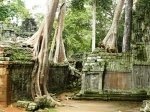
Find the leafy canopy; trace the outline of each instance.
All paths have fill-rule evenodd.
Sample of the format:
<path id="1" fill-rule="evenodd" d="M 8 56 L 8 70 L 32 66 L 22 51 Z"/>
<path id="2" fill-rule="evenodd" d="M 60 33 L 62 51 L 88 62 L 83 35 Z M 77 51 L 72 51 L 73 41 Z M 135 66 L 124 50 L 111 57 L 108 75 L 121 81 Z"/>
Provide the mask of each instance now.
<path id="1" fill-rule="evenodd" d="M 25 8 L 25 4 L 23 0 L 0 0 L 0 16 L 1 14 L 0 19 L 0 21 L 9 21 L 14 18 L 14 17 L 23 19 L 29 17 L 30 17 L 29 10 Z"/>

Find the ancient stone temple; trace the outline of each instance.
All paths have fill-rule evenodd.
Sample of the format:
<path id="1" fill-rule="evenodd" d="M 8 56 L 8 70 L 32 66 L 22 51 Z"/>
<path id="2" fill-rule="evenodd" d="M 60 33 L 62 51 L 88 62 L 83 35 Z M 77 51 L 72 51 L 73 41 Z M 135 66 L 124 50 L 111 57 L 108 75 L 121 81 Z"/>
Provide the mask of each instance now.
<path id="1" fill-rule="evenodd" d="M 35 19 L 31 18 L 26 18 L 22 23 L 21 30 L 23 30 L 19 33 L 17 34 L 20 35 L 22 37 L 31 37 L 37 30 L 37 25 L 35 21 Z"/>
<path id="2" fill-rule="evenodd" d="M 132 100 L 141 101 L 150 97 L 150 43 L 148 42 L 139 42 L 132 46 L 132 51 L 131 51 L 127 53 L 107 53 L 104 49 L 100 48 L 96 48 L 92 53 L 86 54 L 84 56 L 82 73 L 83 71 L 82 78 L 82 85 L 80 93 L 78 98 L 89 99 L 93 99 L 114 100 Z"/>
<path id="3" fill-rule="evenodd" d="M 2 21 L 0 21 L 0 41 L 7 40 L 13 40 L 13 41 L 17 39 L 17 37 L 27 38 L 28 37 L 32 36 L 37 30 L 37 25 L 34 19 L 32 18 L 26 18 L 22 23 L 22 25 L 20 26 L 16 25 L 18 24 L 12 23 L 6 23 Z"/>
<path id="4" fill-rule="evenodd" d="M 31 61 L 32 55 L 31 49 L 22 47 L 23 46 L 22 43 L 24 41 L 25 37 L 31 36 L 37 29 L 36 30 L 37 27 L 35 22 L 34 19 L 27 19 L 24 21 L 22 26 L 18 26 L 17 24 L 11 23 L 6 23 L 2 21 L 0 21 L 0 105 L 6 106 L 17 99 L 18 98 L 23 99 L 23 97 L 27 99 L 30 98 L 27 96 L 31 96 L 30 93 L 30 82 L 31 78 L 30 74 L 32 73 L 33 61 Z M 19 36 L 19 40 L 18 38 Z"/>
<path id="5" fill-rule="evenodd" d="M 22 26 L 17 26 L 16 24 L 12 24 L 3 22 L 0 22 L 0 105 L 7 106 L 13 102 L 17 101 L 18 100 L 31 100 L 31 81 L 32 77 L 31 76 L 34 63 L 32 59 L 32 52 L 33 52 L 32 48 L 28 47 L 24 42 L 26 39 L 26 37 L 29 37 L 33 35 L 37 30 L 37 26 L 34 19 L 30 18 L 27 18 L 24 22 L 23 20 Z M 69 75 L 68 64 L 61 65 L 53 64 L 50 68 L 50 74 L 56 74 L 49 77 L 48 81 L 49 83 L 47 84 L 49 88 L 48 87 L 49 92 L 55 90 L 61 90 L 65 89 L 65 88 L 69 82 Z"/>
<path id="6" fill-rule="evenodd" d="M 28 91 L 31 91 L 29 90 L 30 78 L 30 74 L 32 71 L 33 62 L 31 60 L 32 57 L 30 49 L 26 48 L 21 48 L 19 43 L 15 44 L 17 45 L 11 45 L 15 43 L 11 42 L 13 43 L 5 42 L 0 42 L 0 105 L 6 106 L 13 102 L 12 101 L 16 100 L 16 95 L 18 98 L 22 95 L 25 95 L 27 99 L 29 95 Z M 22 93 L 20 92 L 23 91 Z"/>
<path id="7" fill-rule="evenodd" d="M 32 59 L 32 49 L 27 47 L 27 46 L 20 42 L 16 43 L 12 41 L 5 41 L 1 42 L 0 40 L 0 105 L 7 106 L 12 103 L 17 101 L 18 100 L 31 100 L 31 81 L 32 77 L 31 76 L 34 63 L 34 62 Z M 68 64 L 59 65 L 57 64 L 52 64 L 50 68 L 50 72 L 47 85 L 48 85 L 48 91 L 50 92 L 54 90 L 62 90 L 66 88 L 70 80 L 69 79 L 69 75 Z"/>
<path id="8" fill-rule="evenodd" d="M 15 30 L 16 24 L 5 23 L 5 22 L 0 21 L 0 41 L 5 40 L 10 40 L 10 36 L 11 38 L 12 39 L 16 38 L 16 31 Z"/>

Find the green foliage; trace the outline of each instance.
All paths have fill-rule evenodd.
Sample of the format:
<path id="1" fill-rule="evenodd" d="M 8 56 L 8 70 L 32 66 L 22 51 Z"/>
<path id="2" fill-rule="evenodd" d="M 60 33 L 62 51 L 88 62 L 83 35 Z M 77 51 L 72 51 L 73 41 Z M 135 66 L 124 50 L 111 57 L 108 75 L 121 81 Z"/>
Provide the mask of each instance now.
<path id="1" fill-rule="evenodd" d="M 15 61 L 16 60 L 20 60 L 23 61 L 21 62 L 26 61 L 24 62 L 29 61 L 31 60 L 31 55 L 30 57 L 31 54 L 30 53 L 32 52 L 27 49 L 21 49 L 15 48 L 17 49 L 12 49 L 11 53 L 12 55 L 11 54 L 10 59 Z"/>
<path id="2" fill-rule="evenodd" d="M 122 45 L 123 39 L 124 27 L 125 15 L 124 11 L 121 17 L 118 25 L 118 27 L 117 31 L 118 29 L 117 33 L 118 31 L 117 38 L 117 44 L 118 52 L 122 52 Z"/>
<path id="3" fill-rule="evenodd" d="M 86 50 L 90 51 L 91 50 L 90 46 L 91 36 L 91 23 L 90 25 L 91 14 L 90 10 L 86 9 L 85 11 L 79 11 L 71 12 L 73 11 L 68 11 L 65 19 L 65 24 L 64 28 L 63 37 L 65 45 L 65 46 L 67 53 L 68 56 L 78 52 L 85 52 Z"/>
<path id="4" fill-rule="evenodd" d="M 46 96 L 42 96 L 37 103 L 38 107 L 42 109 L 47 108 L 45 107 L 50 107 L 51 105 L 50 99 L 49 101 Z"/>
<path id="5" fill-rule="evenodd" d="M 136 12 L 137 10 L 136 15 L 136 20 L 140 21 L 144 21 L 146 25 L 150 23 L 150 4 L 149 6 L 150 2 L 149 0 L 138 0 L 138 2 L 136 4 Z"/>
<path id="6" fill-rule="evenodd" d="M 112 6 L 111 8 L 112 4 L 112 0 L 96 0 L 96 3 L 99 9 L 100 6 L 102 10 L 103 8 L 103 11 L 107 11 L 107 12 L 111 10 Z"/>
<path id="7" fill-rule="evenodd" d="M 39 26 L 41 25 L 44 18 L 44 14 L 42 13 L 38 13 L 34 14 L 34 17 L 38 27 Z"/>
<path id="8" fill-rule="evenodd" d="M 71 3 L 71 7 L 72 11 L 80 10 L 80 11 L 84 9 L 84 1 L 86 0 L 72 0 Z"/>
<path id="9" fill-rule="evenodd" d="M 72 0 L 70 5 L 67 10 L 68 11 L 66 17 L 65 21 L 65 25 L 63 37 L 65 44 L 65 46 L 67 53 L 68 56 L 75 53 L 81 53 L 87 51 L 91 51 L 91 47 L 92 31 L 92 22 L 91 24 L 92 16 L 92 10 L 93 0 Z M 104 38 L 108 30 L 108 28 L 111 24 L 113 15 L 112 8 L 112 0 L 96 0 L 96 15 L 97 19 L 96 29 L 96 46 L 98 42 Z"/>
<path id="10" fill-rule="evenodd" d="M 149 6 L 150 2 L 149 0 L 138 0 L 138 2 L 136 4 L 136 9 L 134 10 L 133 17 L 133 32 L 134 40 L 137 41 L 146 41 L 144 42 L 149 41 L 146 39 L 150 38 L 150 34 L 147 32 L 149 32 L 148 28 L 150 27 L 150 4 Z"/>
<path id="11" fill-rule="evenodd" d="M 54 109 L 49 109 L 49 112 L 58 112 Z"/>
<path id="12" fill-rule="evenodd" d="M 0 19 L 0 21 L 7 21 L 9 22 L 11 18 L 12 20 L 15 16 L 17 18 L 21 18 L 23 19 L 29 17 L 30 17 L 29 10 L 28 11 L 25 7 L 24 1 L 20 0 L 15 0 L 11 1 L 5 0 L 1 0 L 0 3 L 0 16 L 1 14 Z"/>
<path id="13" fill-rule="evenodd" d="M 113 13 L 112 11 L 113 9 L 112 0 L 97 0 L 96 3 L 96 8 L 97 6 L 96 11 L 96 20 L 97 18 L 96 28 L 97 32 L 96 33 L 96 45 L 98 45 L 99 40 L 103 40 L 103 39 L 106 35 L 111 25 L 113 17 Z"/>
<path id="14" fill-rule="evenodd" d="M 6 18 L 14 16 L 14 12 L 16 12 L 16 10 L 14 4 L 10 3 L 6 4 L 4 4 L 4 0 L 1 0 L 0 3 L 0 13 L 1 17 L 0 15 L 0 21 L 4 21 Z"/>
<path id="15" fill-rule="evenodd" d="M 16 0 L 16 6 L 17 12 L 15 16 L 18 17 L 23 18 L 21 19 L 30 18 L 31 16 L 28 9 L 26 9 L 25 5 L 23 1 L 24 0 Z"/>
<path id="16" fill-rule="evenodd" d="M 137 60 L 142 61 L 147 61 L 147 55 L 146 50 L 144 45 L 140 44 L 138 45 L 137 56 Z"/>

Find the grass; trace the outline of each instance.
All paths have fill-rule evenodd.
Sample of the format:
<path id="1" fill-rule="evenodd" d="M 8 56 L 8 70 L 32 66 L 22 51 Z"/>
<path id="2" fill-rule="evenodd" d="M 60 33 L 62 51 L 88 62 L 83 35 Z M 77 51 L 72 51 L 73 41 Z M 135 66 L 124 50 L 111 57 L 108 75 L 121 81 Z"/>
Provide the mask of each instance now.
<path id="1" fill-rule="evenodd" d="M 49 109 L 49 111 L 47 112 L 58 112 L 54 109 Z"/>

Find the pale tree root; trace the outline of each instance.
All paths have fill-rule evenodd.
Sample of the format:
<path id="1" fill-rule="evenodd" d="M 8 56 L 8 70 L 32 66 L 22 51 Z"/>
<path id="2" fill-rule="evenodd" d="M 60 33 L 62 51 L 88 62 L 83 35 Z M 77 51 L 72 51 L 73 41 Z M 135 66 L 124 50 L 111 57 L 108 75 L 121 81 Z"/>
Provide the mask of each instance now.
<path id="1" fill-rule="evenodd" d="M 109 45 L 111 44 L 107 45 L 103 43 L 104 42 L 99 41 L 98 46 L 100 48 L 104 48 L 107 52 L 112 53 L 116 53 L 117 52 L 117 48 L 113 45 Z"/>
<path id="2" fill-rule="evenodd" d="M 39 105 L 43 105 L 45 107 L 54 107 L 59 106 L 60 107 L 65 106 L 65 105 L 55 100 L 54 99 L 52 96 L 48 95 L 44 95 L 40 97 L 35 97 L 34 102 L 38 104 Z"/>
<path id="3" fill-rule="evenodd" d="M 98 46 L 100 48 L 104 48 L 105 50 L 105 46 L 102 41 L 99 41 Z"/>
<path id="4" fill-rule="evenodd" d="M 116 42 L 117 38 L 117 32 L 119 19 L 121 14 L 124 3 L 125 0 L 119 0 L 115 9 L 114 15 L 113 18 L 112 24 L 110 28 L 110 29 L 105 37 L 102 42 L 99 42 L 99 46 L 105 48 L 105 49 L 107 52 L 111 52 L 112 53 L 117 52 L 117 48 L 115 47 L 117 40 Z"/>

